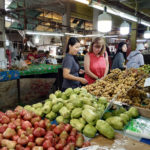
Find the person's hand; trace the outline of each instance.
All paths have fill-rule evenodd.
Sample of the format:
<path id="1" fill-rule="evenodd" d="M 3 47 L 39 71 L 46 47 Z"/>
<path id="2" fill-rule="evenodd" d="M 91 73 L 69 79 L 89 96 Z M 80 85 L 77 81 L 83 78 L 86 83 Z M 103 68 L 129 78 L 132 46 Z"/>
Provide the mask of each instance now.
<path id="1" fill-rule="evenodd" d="M 86 72 L 82 69 L 80 69 L 79 72 L 79 74 L 84 74 Z"/>
<path id="2" fill-rule="evenodd" d="M 80 81 L 82 84 L 87 84 L 88 82 L 85 78 L 81 78 Z"/>
<path id="3" fill-rule="evenodd" d="M 29 56 L 30 61 L 31 60 L 34 60 L 34 57 L 33 56 Z"/>

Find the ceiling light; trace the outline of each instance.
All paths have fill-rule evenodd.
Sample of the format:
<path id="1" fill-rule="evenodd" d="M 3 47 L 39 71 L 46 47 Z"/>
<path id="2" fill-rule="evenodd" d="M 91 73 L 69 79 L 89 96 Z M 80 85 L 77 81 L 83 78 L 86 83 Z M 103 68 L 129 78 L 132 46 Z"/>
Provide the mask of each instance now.
<path id="1" fill-rule="evenodd" d="M 138 21 L 138 18 L 132 15 L 125 13 L 113 8 L 111 8 L 107 6 L 107 12 L 114 15 L 119 16 L 122 18 L 123 18 L 136 22 Z M 105 5 L 101 4 L 97 2 L 93 1 L 91 4 L 91 7 L 101 10 L 105 10 L 103 9 Z"/>
<path id="2" fill-rule="evenodd" d="M 87 0 L 74 0 L 81 3 L 86 4 L 88 5 L 89 3 L 89 1 Z"/>
<path id="3" fill-rule="evenodd" d="M 103 13 L 104 14 L 99 15 L 98 18 L 98 31 L 105 33 L 111 31 L 112 25 L 112 20 L 110 15 L 106 13 L 106 6 L 105 9 Z"/>
<path id="4" fill-rule="evenodd" d="M 125 21 L 121 24 L 120 29 L 120 34 L 123 35 L 128 35 L 129 33 L 130 28 L 129 24 Z"/>
<path id="5" fill-rule="evenodd" d="M 74 33 L 65 33 L 65 35 L 68 35 L 72 37 L 83 37 L 83 35 Z"/>
<path id="6" fill-rule="evenodd" d="M 64 36 L 64 34 L 58 33 L 47 32 L 37 31 L 26 31 L 26 34 L 31 35 L 36 35 L 49 36 Z"/>
<path id="7" fill-rule="evenodd" d="M 144 32 L 144 38 L 146 39 L 150 39 L 150 34 L 149 27 L 147 27 L 147 31 Z"/>
<path id="8" fill-rule="evenodd" d="M 82 44 L 84 44 L 84 40 L 82 39 L 80 42 L 80 44 L 84 45 Z"/>
<path id="9" fill-rule="evenodd" d="M 35 44 L 38 44 L 40 40 L 39 36 L 35 36 L 34 40 Z"/>
<path id="10" fill-rule="evenodd" d="M 149 22 L 142 20 L 141 19 L 141 24 L 145 25 L 146 26 L 150 27 L 150 22 Z"/>
<path id="11" fill-rule="evenodd" d="M 119 36 L 117 35 L 107 35 L 103 36 L 109 38 L 107 37 L 111 38 L 115 38 Z"/>

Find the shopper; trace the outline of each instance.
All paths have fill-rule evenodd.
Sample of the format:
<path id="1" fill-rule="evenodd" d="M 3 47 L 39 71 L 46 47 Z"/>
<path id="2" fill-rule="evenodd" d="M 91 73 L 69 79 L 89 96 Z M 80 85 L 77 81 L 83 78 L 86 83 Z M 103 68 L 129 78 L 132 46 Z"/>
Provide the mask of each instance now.
<path id="1" fill-rule="evenodd" d="M 32 51 L 32 53 L 29 53 L 27 57 L 27 60 L 29 60 L 33 61 L 37 59 L 38 57 L 38 53 L 37 48 L 33 48 Z"/>
<path id="2" fill-rule="evenodd" d="M 94 82 L 95 80 L 100 79 L 101 79 L 107 75 L 109 67 L 108 56 L 106 51 L 106 47 L 105 40 L 103 38 L 99 37 L 95 39 L 92 43 L 90 48 L 89 53 L 86 54 L 84 60 L 85 75 L 85 79 L 89 82 L 87 83 L 90 84 Z"/>
<path id="3" fill-rule="evenodd" d="M 138 68 L 143 65 L 144 65 L 144 59 L 142 53 L 141 53 L 145 48 L 143 44 L 137 44 L 137 46 L 136 50 L 131 52 L 127 58 L 127 68 Z"/>
<path id="4" fill-rule="evenodd" d="M 124 42 L 120 42 L 118 45 L 118 48 L 116 54 L 114 56 L 112 62 L 113 60 L 112 64 L 112 68 L 110 69 L 114 69 L 118 68 L 122 70 L 126 69 L 125 63 L 126 59 L 127 45 L 128 44 Z"/>
<path id="5" fill-rule="evenodd" d="M 80 46 L 80 42 L 77 38 L 71 37 L 68 42 L 67 48 L 66 51 L 66 55 L 63 60 L 63 78 L 62 91 L 64 91 L 68 88 L 75 88 L 80 86 L 80 83 L 85 84 L 87 83 L 87 80 L 81 77 L 79 77 L 79 73 L 84 73 L 84 71 L 80 69 L 80 66 L 76 56 L 79 50 Z"/>

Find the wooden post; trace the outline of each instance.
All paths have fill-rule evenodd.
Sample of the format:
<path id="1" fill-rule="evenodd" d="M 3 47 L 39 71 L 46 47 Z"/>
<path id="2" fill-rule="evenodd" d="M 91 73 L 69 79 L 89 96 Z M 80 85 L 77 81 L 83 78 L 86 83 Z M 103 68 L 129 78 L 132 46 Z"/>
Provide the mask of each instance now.
<path id="1" fill-rule="evenodd" d="M 132 22 L 131 29 L 131 34 L 130 38 L 131 46 L 131 50 L 135 50 L 136 48 L 137 32 L 137 30 L 138 24 L 136 22 Z"/>

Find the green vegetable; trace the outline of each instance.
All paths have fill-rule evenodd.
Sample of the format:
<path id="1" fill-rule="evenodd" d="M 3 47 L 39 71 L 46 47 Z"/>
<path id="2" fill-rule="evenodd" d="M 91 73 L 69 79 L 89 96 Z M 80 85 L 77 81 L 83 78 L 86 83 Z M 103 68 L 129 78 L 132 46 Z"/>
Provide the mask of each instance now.
<path id="1" fill-rule="evenodd" d="M 79 118 L 81 116 L 82 112 L 82 108 L 77 108 L 73 109 L 73 110 L 71 114 L 71 118 Z"/>
<path id="2" fill-rule="evenodd" d="M 59 90 L 58 89 L 55 93 L 55 94 L 57 98 L 61 98 L 62 92 Z"/>
<path id="3" fill-rule="evenodd" d="M 38 108 L 33 111 L 36 115 L 43 117 L 41 116 L 43 116 L 43 112 L 41 108 Z"/>
<path id="4" fill-rule="evenodd" d="M 86 109 L 92 109 L 90 110 L 97 111 L 95 110 L 97 109 L 92 106 L 88 105 L 84 105 L 83 108 Z"/>
<path id="5" fill-rule="evenodd" d="M 64 118 L 62 116 L 58 116 L 56 119 L 57 123 L 59 124 L 64 122 Z"/>
<path id="6" fill-rule="evenodd" d="M 96 119 L 97 121 L 97 113 L 90 109 L 85 109 L 82 111 L 82 115 L 83 119 L 84 119 L 89 123 L 91 123 L 95 121 Z"/>
<path id="7" fill-rule="evenodd" d="M 73 89 L 71 88 L 67 88 L 64 93 L 65 93 L 66 96 L 70 96 L 71 94 L 72 92 L 73 94 Z"/>
<path id="8" fill-rule="evenodd" d="M 84 97 L 82 98 L 79 99 L 84 103 L 82 104 L 92 105 L 92 101 L 87 97 Z"/>
<path id="9" fill-rule="evenodd" d="M 40 108 L 44 105 L 41 103 L 35 103 L 37 104 L 33 104 L 32 107 L 34 107 L 36 110 L 36 108 Z"/>
<path id="10" fill-rule="evenodd" d="M 58 103 L 54 105 L 53 104 L 52 111 L 56 113 L 60 111 L 59 110 L 63 107 L 63 104 L 60 102 Z"/>
<path id="11" fill-rule="evenodd" d="M 127 124 L 129 120 L 129 116 L 127 114 L 121 113 L 123 114 L 120 114 L 121 119 L 122 119 L 124 124 L 126 125 Z"/>
<path id="12" fill-rule="evenodd" d="M 98 101 L 100 104 L 105 104 L 103 105 L 107 104 L 107 98 L 105 97 L 100 97 Z"/>
<path id="13" fill-rule="evenodd" d="M 79 94 L 80 92 L 80 88 L 76 88 L 72 91 L 74 91 L 74 93 Z"/>
<path id="14" fill-rule="evenodd" d="M 80 93 L 87 93 L 87 90 L 86 89 L 82 87 L 80 90 Z"/>
<path id="15" fill-rule="evenodd" d="M 105 120 L 113 115 L 112 114 L 111 112 L 106 112 L 103 116 L 104 121 Z"/>
<path id="16" fill-rule="evenodd" d="M 67 100 L 68 98 L 68 96 L 64 93 L 63 92 L 61 97 L 63 100 Z"/>
<path id="17" fill-rule="evenodd" d="M 70 122 L 71 126 L 75 128 L 79 131 L 81 132 L 84 127 L 84 124 L 77 119 L 71 119 Z"/>
<path id="18" fill-rule="evenodd" d="M 83 133 L 84 135 L 90 138 L 93 138 L 95 135 L 97 131 L 97 130 L 94 126 L 87 124 L 84 128 Z"/>
<path id="19" fill-rule="evenodd" d="M 56 99 L 56 95 L 54 94 L 50 94 L 49 97 L 51 100 Z"/>
<path id="20" fill-rule="evenodd" d="M 46 101 L 42 109 L 43 113 L 47 114 L 48 113 L 51 111 L 52 106 L 52 102 L 51 101 L 47 101 L 47 103 Z"/>
<path id="21" fill-rule="evenodd" d="M 23 109 L 27 109 L 25 110 L 31 111 L 32 110 L 32 106 L 28 105 L 27 105 L 23 107 L 25 108 Z M 34 109 L 34 108 L 33 107 L 33 109 Z"/>
<path id="22" fill-rule="evenodd" d="M 122 119 L 120 118 L 122 117 L 114 116 L 112 117 L 111 117 L 107 119 L 106 118 L 106 122 L 108 122 L 114 129 L 121 130 L 124 128 L 124 124 Z"/>
<path id="23" fill-rule="evenodd" d="M 119 109 L 121 113 L 127 112 L 126 111 L 126 109 L 122 107 L 119 108 L 121 109 Z"/>
<path id="24" fill-rule="evenodd" d="M 83 118 L 79 118 L 79 121 L 85 125 L 86 123 L 86 122 Z"/>
<path id="25" fill-rule="evenodd" d="M 67 103 L 66 105 L 67 109 L 71 111 L 74 107 L 72 103 Z"/>
<path id="26" fill-rule="evenodd" d="M 76 100 L 77 99 L 77 95 L 73 93 L 70 95 L 70 100 Z"/>
<path id="27" fill-rule="evenodd" d="M 59 111 L 59 112 L 61 115 L 62 116 L 65 118 L 69 118 L 70 116 L 70 111 L 66 108 L 68 107 L 63 106 Z"/>
<path id="28" fill-rule="evenodd" d="M 132 114 L 128 111 L 127 111 L 123 114 L 127 114 L 130 120 L 131 118 L 132 120 Z"/>
<path id="29" fill-rule="evenodd" d="M 110 139 L 114 138 L 115 134 L 114 130 L 107 122 L 102 120 L 98 120 L 96 124 L 96 127 L 99 132 L 106 137 Z"/>
<path id="30" fill-rule="evenodd" d="M 57 117 L 57 114 L 51 111 L 51 112 L 46 115 L 46 119 L 47 118 L 52 121 L 53 120 Z"/>
<path id="31" fill-rule="evenodd" d="M 75 100 L 71 100 L 71 102 L 72 102 L 74 107 L 82 107 L 83 103 L 81 100 L 77 99 Z"/>
<path id="32" fill-rule="evenodd" d="M 135 118 L 139 116 L 138 109 L 134 107 L 131 107 L 128 111 L 131 115 L 134 119 Z"/>

